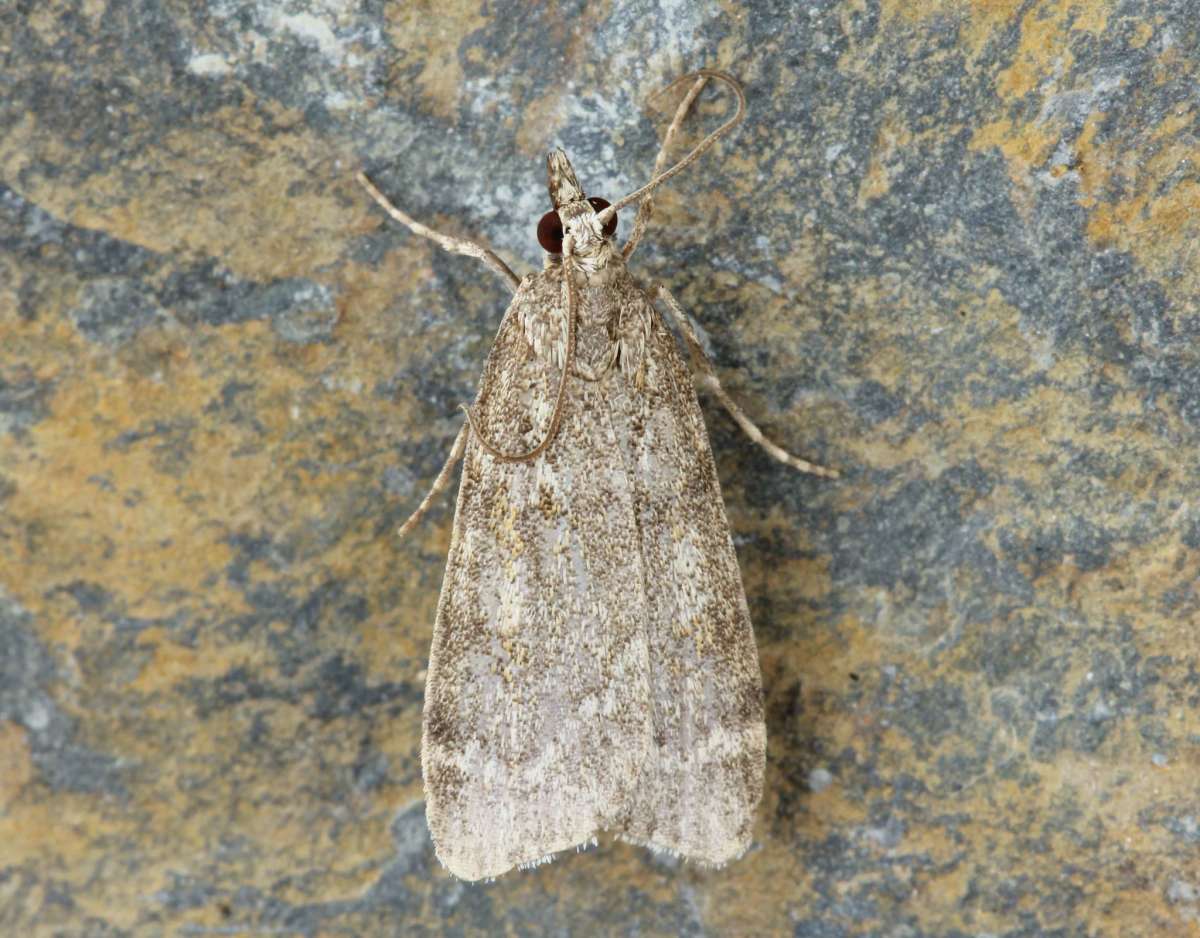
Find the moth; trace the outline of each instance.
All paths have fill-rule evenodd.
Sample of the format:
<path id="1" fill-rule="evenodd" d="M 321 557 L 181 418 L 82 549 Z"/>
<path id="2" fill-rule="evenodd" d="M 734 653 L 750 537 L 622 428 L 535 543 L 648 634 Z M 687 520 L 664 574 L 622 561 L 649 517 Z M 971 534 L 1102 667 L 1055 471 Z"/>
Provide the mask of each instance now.
<path id="1" fill-rule="evenodd" d="M 536 225 L 545 269 L 518 278 L 490 248 L 429 230 L 390 203 L 362 172 L 357 179 L 391 217 L 450 251 L 480 258 L 514 290 L 462 429 L 430 491 L 399 532 L 412 530 L 464 460 L 449 552 L 436 618 L 425 691 L 422 761 L 428 823 L 439 861 L 462 880 L 478 880 L 548 861 L 556 852 L 592 844 L 602 832 L 707 866 L 720 866 L 746 851 L 763 785 L 766 738 L 760 673 L 753 631 L 695 384 L 711 391 L 749 437 L 775 458 L 805 472 L 835 478 L 838 473 L 791 455 L 765 437 L 725 392 L 686 315 L 665 286 L 641 286 L 625 266 L 651 219 L 653 190 L 689 165 L 743 118 L 746 100 L 738 82 L 721 71 L 704 69 L 677 78 L 664 91 L 692 81 L 663 139 L 650 182 L 613 203 L 586 195 L 566 154 L 558 148 L 547 157 L 550 209 Z M 710 78 L 733 90 L 736 112 L 669 169 L 663 169 L 673 136 Z M 616 244 L 617 212 L 636 203 L 639 209 L 628 241 Z M 694 379 L 660 310 L 665 310 L 689 349 Z"/>

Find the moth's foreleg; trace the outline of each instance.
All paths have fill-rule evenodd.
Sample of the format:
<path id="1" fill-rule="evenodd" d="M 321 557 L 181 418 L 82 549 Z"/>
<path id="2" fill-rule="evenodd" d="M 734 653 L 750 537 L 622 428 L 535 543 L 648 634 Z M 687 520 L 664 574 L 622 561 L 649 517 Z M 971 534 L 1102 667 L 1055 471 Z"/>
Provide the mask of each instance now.
<path id="1" fill-rule="evenodd" d="M 388 200 L 363 172 L 358 172 L 355 177 L 377 203 L 392 217 L 403 224 L 416 234 L 430 239 L 447 251 L 479 258 L 491 269 L 505 279 L 515 292 L 521 281 L 506 264 L 492 250 L 475 242 L 442 234 L 416 221 Z"/>
<path id="2" fill-rule="evenodd" d="M 839 471 L 818 465 L 793 455 L 766 437 L 724 390 L 717 377 L 714 366 L 704 350 L 684 311 L 666 287 L 657 283 L 650 293 L 652 300 L 661 297 L 673 320 L 687 343 L 694 367 L 698 372 L 698 382 L 705 388 L 713 393 L 749 438 L 776 459 L 806 473 L 828 478 L 839 478 Z"/>
<path id="3" fill-rule="evenodd" d="M 665 166 L 668 150 L 689 110 L 709 78 L 705 75 L 699 75 L 677 108 L 674 117 L 665 134 L 653 168 L 652 177 L 660 174 Z M 633 229 L 622 249 L 622 257 L 627 261 L 638 245 L 649 223 L 653 209 L 653 193 L 649 193 L 639 205 Z"/>
<path id="4" fill-rule="evenodd" d="M 460 430 L 452 447 L 449 457 L 436 478 L 430 490 L 417 508 L 403 524 L 399 527 L 397 533 L 399 537 L 403 538 L 420 522 L 436 497 L 447 488 L 455 465 L 463 456 L 469 430 L 469 426 L 465 423 Z"/>

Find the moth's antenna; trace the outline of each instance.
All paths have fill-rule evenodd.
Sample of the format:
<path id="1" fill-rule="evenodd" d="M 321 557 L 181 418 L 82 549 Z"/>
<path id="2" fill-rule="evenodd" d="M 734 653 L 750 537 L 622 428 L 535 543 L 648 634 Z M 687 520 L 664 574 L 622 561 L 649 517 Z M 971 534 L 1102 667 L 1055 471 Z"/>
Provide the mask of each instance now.
<path id="1" fill-rule="evenodd" d="M 568 235 L 563 241 L 562 277 L 566 298 L 567 341 L 559 384 L 550 421 L 544 437 L 535 447 L 523 453 L 512 454 L 503 452 L 483 434 L 467 404 L 461 405 L 468 422 L 483 448 L 497 460 L 505 462 L 524 462 L 533 460 L 546 450 L 557 434 L 560 425 L 568 378 L 574 367 L 575 341 L 575 323 L 577 300 L 574 281 L 574 245 L 572 236 Z"/>
<path id="2" fill-rule="evenodd" d="M 663 137 L 652 171 L 652 176 L 661 172 L 667 164 L 667 157 L 676 134 L 697 97 L 709 81 L 706 76 L 700 76 L 692 85 L 677 106 L 674 116 Z M 627 262 L 636 249 L 648 227 L 654 205 L 654 193 L 649 193 L 639 202 L 633 227 L 622 249 L 622 256 Z"/>
<path id="3" fill-rule="evenodd" d="M 362 171 L 358 171 L 355 178 L 379 205 L 392 217 L 403 224 L 416 234 L 432 240 L 445 250 L 454 253 L 477 257 L 507 281 L 514 290 L 520 285 L 520 280 L 494 252 L 483 246 L 470 241 L 442 234 L 418 222 L 389 201 Z"/>
<path id="4" fill-rule="evenodd" d="M 734 115 L 700 142 L 682 159 L 670 168 L 652 178 L 648 183 L 597 213 L 596 221 L 601 227 L 622 208 L 646 196 L 659 185 L 676 175 L 697 159 L 721 137 L 735 126 L 744 116 L 746 105 L 744 93 L 739 82 L 731 76 L 723 72 L 710 69 L 700 69 L 677 78 L 658 93 L 664 93 L 681 83 L 702 76 L 713 78 L 725 83 L 737 97 L 737 108 Z"/>

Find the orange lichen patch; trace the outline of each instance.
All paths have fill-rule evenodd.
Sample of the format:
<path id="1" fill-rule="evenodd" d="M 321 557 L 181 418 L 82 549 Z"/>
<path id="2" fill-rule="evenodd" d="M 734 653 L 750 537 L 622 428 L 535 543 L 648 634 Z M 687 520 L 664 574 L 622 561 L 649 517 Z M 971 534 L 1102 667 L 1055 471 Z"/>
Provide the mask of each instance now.
<path id="1" fill-rule="evenodd" d="M 30 12 L 25 21 L 30 28 L 37 34 L 42 43 L 48 47 L 52 47 L 59 36 L 61 28 L 60 18 L 65 11 L 55 8 L 58 4 L 49 3 L 41 4 Z"/>
<path id="2" fill-rule="evenodd" d="M 1094 109 L 1071 144 L 1071 163 L 1045 164 L 1064 141 L 1065 125 L 1048 104 L 1057 92 L 1073 90 L 1060 88 L 1060 75 L 1069 74 L 1074 61 L 1069 40 L 1072 32 L 1099 34 L 1107 24 L 1108 5 L 1099 3 L 1082 5 L 1060 4 L 1050 11 L 1036 5 L 1023 17 L 1021 43 L 1011 66 L 997 76 L 996 89 L 1003 102 L 1012 104 L 1035 92 L 1045 96 L 1044 106 L 1032 118 L 1006 114 L 980 126 L 971 139 L 972 149 L 998 148 L 1005 157 L 1017 192 L 1013 194 L 1019 209 L 1028 213 L 1027 198 L 1020 193 L 1031 186 L 1033 172 L 1045 166 L 1050 178 L 1061 178 L 1072 169 L 1078 174 L 1081 204 L 1088 209 L 1087 235 L 1098 248 L 1128 251 L 1176 298 L 1191 297 L 1200 287 L 1197 259 L 1200 225 L 1200 179 L 1192 168 L 1200 153 L 1191 111 L 1173 113 L 1133 141 L 1120 131 L 1098 139 L 1103 112 Z M 1173 45 L 1160 54 L 1155 71 L 1163 79 L 1176 68 L 1177 51 Z M 1141 23 L 1134 44 L 1143 46 L 1154 34 L 1153 24 Z"/>
<path id="3" fill-rule="evenodd" d="M 820 713 L 826 700 L 838 700 L 855 673 L 863 682 L 873 680 L 882 661 L 897 661 L 896 650 L 880 646 L 875 623 L 858 615 L 848 614 L 838 621 L 837 627 L 816 631 L 806 640 L 801 654 L 796 654 L 791 643 L 765 645 L 760 651 L 765 681 L 768 687 L 791 683 L 787 675 L 799 670 L 805 693 L 806 707 L 810 706 Z"/>
<path id="4" fill-rule="evenodd" d="M 1181 246 L 1195 246 L 1197 236 L 1200 232 L 1200 183 L 1189 180 L 1177 186 L 1170 199 L 1155 199 L 1143 189 L 1133 200 L 1098 208 L 1089 221 L 1089 234 L 1102 246 L 1118 243 L 1133 245 L 1150 236 L 1163 237 L 1175 245 L 1170 252 L 1174 267 L 1178 266 Z M 1185 165 L 1190 156 L 1178 156 L 1175 166 Z"/>
<path id="5" fill-rule="evenodd" d="M 756 155 L 746 150 L 747 143 L 743 142 L 743 146 L 738 148 L 727 147 L 721 154 L 721 165 L 722 184 L 720 188 L 712 190 L 710 195 L 720 197 L 723 209 L 729 206 L 731 195 L 740 205 L 747 197 L 754 197 L 761 186 L 761 167 Z M 694 211 L 711 211 L 710 207 L 703 204 L 696 204 L 696 200 L 691 200 L 689 207 Z M 656 199 L 666 192 L 671 191 L 669 186 L 656 190 Z M 683 153 L 687 144 L 685 138 L 678 143 Z M 693 218 L 688 224 L 694 224 L 699 219 Z"/>
<path id="6" fill-rule="evenodd" d="M 414 82 L 434 113 L 450 121 L 456 116 L 463 75 L 459 60 L 459 50 L 466 38 L 487 24 L 487 18 L 479 4 L 470 0 L 447 0 L 440 2 L 423 1 L 389 7 L 386 14 L 386 32 L 398 56 L 393 66 L 393 73 L 408 70 L 410 60 L 421 68 Z M 397 74 L 392 83 L 403 97 L 408 98 L 412 80 L 407 74 Z"/>
<path id="7" fill-rule="evenodd" d="M 863 177 L 860 184 L 856 203 L 860 209 L 864 207 L 868 201 L 878 198 L 887 193 L 890 187 L 890 182 L 888 173 L 884 163 L 880 159 L 878 153 L 873 153 L 867 172 Z"/>
<path id="8" fill-rule="evenodd" d="M 206 776 L 200 799 L 186 761 L 177 759 L 159 785 L 136 789 L 133 815 L 124 818 L 124 832 L 149 832 L 139 844 L 139 864 L 133 869 L 112 870 L 101 848 L 71 859 L 70 867 L 88 879 L 89 889 L 80 888 L 95 915 L 102 914 L 128 927 L 157 906 L 178 883 L 174 873 L 206 879 L 206 869 L 193 865 L 193 858 L 211 850 L 215 831 L 236 832 L 236 840 L 246 848 L 225 858 L 230 883 L 265 892 L 279 890 L 279 898 L 300 902 L 317 902 L 356 894 L 370 876 L 363 857 L 387 857 L 390 849 L 385 816 L 372 821 L 365 818 L 344 839 L 325 837 L 296 807 L 304 797 L 320 797 L 308 787 L 321 771 L 312 765 L 276 766 L 274 771 L 256 772 L 243 760 L 222 752 L 228 771 Z M 303 888 L 287 884 L 288 872 L 297 854 L 311 857 L 324 872 L 319 881 L 307 881 Z M 215 900 L 180 911 L 179 922 L 229 925 Z M 96 834 L 99 845 L 110 842 Z"/>
<path id="9" fill-rule="evenodd" d="M 995 148 L 1001 152 L 1007 161 L 1010 177 L 1017 186 L 1028 186 L 1030 172 L 1045 163 L 1061 140 L 1061 129 L 1050 122 L 1019 123 L 1011 118 L 1005 117 L 984 124 L 972 134 L 968 148 L 979 151 Z"/>
<path id="10" fill-rule="evenodd" d="M 885 194 L 890 188 L 889 165 L 894 159 L 897 151 L 911 145 L 913 141 L 913 134 L 892 108 L 888 108 L 878 128 L 868 169 L 859 186 L 857 203 L 860 209 L 865 207 L 866 203 Z M 943 128 L 938 132 L 943 134 L 947 131 Z"/>
<path id="11" fill-rule="evenodd" d="M 52 165 L 71 165 L 74 161 L 71 148 L 63 139 L 42 133 L 36 117 L 33 113 L 26 113 L 19 118 L 0 140 L 0 178 L 15 180 L 24 178 L 25 172 L 37 157 Z"/>
<path id="12" fill-rule="evenodd" d="M 1142 48 L 1154 35 L 1156 31 L 1156 24 L 1143 20 L 1136 24 L 1133 35 L 1130 39 L 1130 45 L 1135 48 Z M 1157 23 L 1162 23 L 1162 16 L 1156 18 Z"/>
<path id="13" fill-rule="evenodd" d="M 254 101 L 249 95 L 240 106 L 231 106 L 210 114 L 204 125 L 171 131 L 109 170 L 86 177 L 73 186 L 64 186 L 60 180 L 34 179 L 23 194 L 49 212 L 73 224 L 98 230 L 157 252 L 217 258 L 237 275 L 258 280 L 307 275 L 337 259 L 341 233 L 352 228 L 368 210 L 364 200 L 341 197 L 353 190 L 352 161 L 328 150 L 304 125 L 302 116 L 271 102 Z M 0 164 L 11 179 L 33 152 L 43 161 L 70 164 L 68 152 L 54 153 L 55 136 L 46 132 L 32 115 L 19 123 L 0 148 Z M 265 130 L 263 112 L 288 130 Z M 312 154 L 327 153 L 318 170 Z"/>
<path id="14" fill-rule="evenodd" d="M 1024 5 L 1020 0 L 978 0 L 966 6 L 957 0 L 935 0 L 921 4 L 911 3 L 904 0 L 884 0 L 880 7 L 887 20 L 901 19 L 917 21 L 948 13 L 964 13 L 993 29 L 1009 20 Z"/>
<path id="15" fill-rule="evenodd" d="M 1020 42 L 1011 66 L 997 75 L 996 90 L 1002 99 L 1020 98 L 1032 92 L 1048 79 L 1053 79 L 1069 70 L 1074 61 L 1068 42 L 1070 32 L 1083 32 L 1095 35 L 1102 33 L 1107 22 L 1108 4 L 1104 2 L 1078 3 L 1069 0 L 1051 5 L 1035 5 L 1022 17 Z"/>
<path id="16" fill-rule="evenodd" d="M 515 136 L 516 144 L 519 150 L 532 158 L 543 157 L 557 137 L 566 117 L 566 112 L 562 99 L 563 91 L 559 88 L 554 88 L 535 99 L 526 107 L 521 110 L 520 123 Z M 580 171 L 586 175 L 586 171 L 581 167 Z"/>
<path id="17" fill-rule="evenodd" d="M 820 283 L 829 251 L 820 234 L 810 229 L 810 225 L 804 223 L 803 237 L 797 239 L 791 252 L 781 257 L 778 262 L 779 270 L 790 289 L 799 291 L 811 284 Z"/>
<path id="18" fill-rule="evenodd" d="M 901 352 L 906 323 L 898 323 L 893 332 L 877 323 L 874 328 L 874 347 L 867 350 L 865 374 L 911 401 L 896 417 L 876 425 L 870 434 L 856 435 L 841 444 L 854 454 L 848 462 L 892 468 L 910 462 L 922 463 L 931 474 L 941 466 L 975 460 L 1003 475 L 1016 476 L 1035 487 L 1045 484 L 1066 444 L 1103 452 L 1116 448 L 1141 455 L 1112 486 L 1131 493 L 1153 487 L 1155 476 L 1174 459 L 1149 425 L 1143 426 L 1137 419 L 1146 405 L 1121 368 L 1102 369 L 1104 380 L 1119 389 L 1112 412 L 1125 414 L 1129 418 L 1111 429 L 1087 419 L 1094 406 L 1085 390 L 1097 380 L 1096 365 L 1083 354 L 1062 355 L 1044 360 L 1040 339 L 1021 324 L 1019 313 L 993 292 L 964 308 L 962 316 L 947 317 L 940 333 L 948 346 L 986 334 L 990 361 L 1010 368 L 1015 377 L 1037 377 L 1023 394 L 983 404 L 968 386 L 951 401 L 928 401 L 926 382 L 912 383 L 912 365 Z M 904 431 L 912 407 L 936 408 L 940 419 L 915 436 Z M 874 306 L 885 293 L 882 285 L 864 286 L 854 305 Z"/>
<path id="19" fill-rule="evenodd" d="M 1155 771 L 1138 741 L 1121 739 L 1104 744 L 1118 746 L 1130 754 L 1127 759 L 1115 760 L 1086 753 L 1064 751 L 1058 754 L 1053 762 L 1039 767 L 1044 780 L 1036 798 L 1044 807 L 1038 813 L 1046 817 L 1064 793 L 1069 794 L 1085 812 L 1102 818 L 1111 844 L 1122 844 L 1132 852 L 1147 855 L 1169 851 L 1172 834 L 1159 825 L 1147 825 L 1140 816 L 1145 812 L 1149 787 L 1158 790 L 1156 799 L 1185 805 L 1194 802 L 1194 779 L 1186 772 Z M 1056 834 L 1060 837 L 1069 838 L 1070 834 Z"/>
<path id="20" fill-rule="evenodd" d="M 138 677 L 128 686 L 131 690 L 146 693 L 169 689 L 181 680 L 213 678 L 226 673 L 233 668 L 253 663 L 262 654 L 255 643 L 249 642 L 223 645 L 218 649 L 203 646 L 194 648 L 176 644 L 159 628 L 151 628 L 143 631 L 138 638 L 138 644 L 153 648 L 153 657 L 142 669 Z"/>
<path id="21" fill-rule="evenodd" d="M 359 893 L 379 872 L 371 857 L 386 859 L 392 850 L 388 823 L 403 794 L 386 789 L 359 796 L 352 792 L 349 805 L 329 765 L 351 765 L 363 737 L 357 721 L 315 724 L 305 708 L 274 701 L 258 701 L 251 707 L 232 707 L 199 719 L 180 695 L 165 694 L 143 715 L 155 718 L 124 729 L 117 739 L 129 770 L 131 798 L 120 828 L 155 832 L 138 850 L 142 861 L 129 889 L 143 897 L 140 903 L 132 896 L 123 908 L 132 915 L 145 908 L 145 898 L 166 887 L 157 880 L 165 869 L 187 869 L 187 857 L 202 855 L 211 844 L 214 830 L 234 831 L 247 848 L 226 858 L 230 877 L 240 885 L 277 892 L 279 898 L 299 903 L 341 898 Z M 338 810 L 352 810 L 359 820 L 332 833 L 302 807 L 309 798 L 328 805 L 335 797 L 342 803 Z M 298 854 L 311 858 L 324 873 L 319 882 L 282 883 Z M 70 864 L 84 876 L 104 856 L 102 849 Z M 255 745 L 256 759 L 246 758 L 249 735 L 263 734 Z M 102 888 L 96 895 L 111 897 L 112 892 Z M 52 832 L 46 842 L 58 847 Z M 32 823 L 37 812 L 25 812 Z M 96 830 L 97 843 L 107 843 Z M 6 833 L 0 816 L 0 837 Z"/>
<path id="22" fill-rule="evenodd" d="M 267 322 L 242 323 L 184 333 L 171 327 L 147 330 L 115 355 L 84 341 L 65 317 L 5 322 L 5 346 L 29 362 L 32 375 L 48 383 L 51 418 L 32 426 L 29 447 L 0 448 L 0 467 L 12 488 L 0 526 L 10 534 L 5 545 L 13 562 L 0 569 L 0 581 L 32 612 L 43 608 L 51 586 L 77 578 L 79 569 L 89 569 L 89 579 L 107 585 L 128 614 L 150 617 L 175 613 L 181 593 L 233 615 L 243 611 L 244 599 L 224 585 L 224 571 L 232 557 L 227 535 L 266 513 L 303 549 L 315 519 L 345 511 L 354 535 L 334 548 L 322 547 L 328 571 L 389 582 L 394 552 L 373 549 L 372 514 L 346 500 L 344 473 L 380 473 L 389 451 L 379 443 L 415 423 L 407 400 L 373 406 L 370 431 L 346 415 L 362 409 L 362 395 L 415 346 L 397 344 L 394 283 L 414 276 L 406 251 L 393 253 L 378 270 L 357 268 L 336 344 L 297 347 L 278 341 Z M 210 412 L 224 385 L 237 378 L 252 385 L 255 420 L 236 423 Z M 45 639 L 76 645 L 80 627 L 78 617 L 55 614 L 42 624 Z M 324 453 L 335 467 L 315 474 L 300 467 L 307 457 Z M 251 571 L 258 581 L 271 579 L 269 569 Z M 324 372 L 329 380 L 316 386 L 310 376 Z M 432 598 L 423 605 L 431 622 Z M 296 467 L 281 475 L 279 465 Z"/>
<path id="23" fill-rule="evenodd" d="M 1061 76 L 1070 72 L 1074 59 L 1069 40 L 1073 31 L 1099 35 L 1107 24 L 1108 6 L 1101 2 L 1082 3 L 1060 2 L 1050 6 L 1034 5 L 1021 19 L 1021 38 L 1011 65 L 997 75 L 995 85 L 997 94 L 1006 105 L 1012 105 L 1039 89 L 1046 96 L 1059 92 L 1058 84 Z M 1043 110 L 1031 118 L 1006 115 L 981 125 L 972 136 L 970 148 L 974 150 L 999 149 L 1006 158 L 1013 181 L 1017 186 L 1028 186 L 1030 171 L 1044 164 L 1060 141 L 1063 130 L 1061 120 Z"/>
<path id="24" fill-rule="evenodd" d="M 1065 562 L 1054 571 L 1054 590 L 1067 599 L 1091 620 L 1124 618 L 1138 628 L 1143 656 L 1178 654 L 1181 647 L 1190 648 L 1192 657 L 1200 653 L 1200 639 L 1191 628 L 1172 621 L 1164 615 L 1161 605 L 1168 594 L 1200 582 L 1200 557 L 1179 541 L 1177 532 L 1169 532 L 1140 545 L 1114 549 L 1112 560 L 1102 567 L 1085 571 Z M 1051 584 L 1039 584 L 1048 589 Z"/>
<path id="25" fill-rule="evenodd" d="M 921 881 L 917 889 L 920 908 L 936 907 L 949 910 L 961 908 L 965 897 L 970 894 L 976 872 L 970 865 L 964 863 L 955 865 L 944 871 L 933 871 L 921 877 Z M 932 846 L 945 849 L 945 837 L 938 836 L 932 838 Z M 913 844 L 905 844 L 908 850 L 918 850 L 925 846 L 920 840 Z M 962 924 L 960 916 L 955 913 L 946 924 Z"/>
<path id="26" fill-rule="evenodd" d="M 745 898 L 759 881 L 744 874 L 737 877 L 740 882 L 724 880 L 705 890 L 698 898 L 696 908 L 707 932 L 724 935 L 740 934 L 762 936 L 766 938 L 787 933 L 779 927 L 779 910 L 774 907 L 774 902 L 744 902 Z M 753 867 L 761 866 L 760 857 L 738 861 Z M 785 884 L 786 879 L 773 879 L 768 881 Z M 793 894 L 788 889 L 789 899 Z"/>
<path id="27" fill-rule="evenodd" d="M 1142 773 L 1126 760 L 1113 760 L 1102 753 L 1087 753 L 1065 749 L 1056 753 L 1053 760 L 1035 763 L 1040 783 L 1032 788 L 1019 779 L 1002 777 L 995 768 L 986 771 L 958 797 L 975 801 L 984 809 L 966 824 L 975 837 L 986 836 L 1007 850 L 1017 847 L 1030 832 L 1021 819 L 1027 816 L 1046 826 L 1043 834 L 1053 841 L 1063 841 L 1066 849 L 1075 835 L 1071 830 L 1052 830 L 1051 819 L 1065 810 L 1104 820 L 1108 849 L 1152 852 L 1168 846 L 1164 839 L 1165 831 L 1148 828 L 1138 817 L 1146 808 L 1146 789 L 1137 779 Z M 1186 781 L 1159 777 L 1160 797 L 1171 798 L 1176 790 L 1181 797 L 1187 795 Z M 1013 757 L 1026 759 L 1026 751 L 1021 741 L 1011 739 L 1008 756 L 1001 757 L 1000 766 Z M 1137 749 L 1130 741 L 1121 740 L 1115 746 Z M 1072 676 L 1064 688 L 1073 690 L 1076 682 Z M 1103 746 L 1114 745 L 1110 739 Z"/>
<path id="28" fill-rule="evenodd" d="M 121 832 L 122 826 L 118 820 L 107 818 L 93 807 L 88 797 L 62 793 L 52 798 L 24 800 L 16 810 L 0 811 L 0 844 L 4 845 L 3 857 L 6 863 L 17 866 L 27 863 L 65 868 L 75 861 L 103 853 L 104 836 Z"/>
<path id="29" fill-rule="evenodd" d="M 934 17 L 949 16 L 962 19 L 966 26 L 963 36 L 973 57 L 978 55 L 984 45 L 994 40 L 997 31 L 1015 18 L 1024 4 L 1019 0 L 976 0 L 966 5 L 959 0 L 934 0 L 922 3 L 914 3 L 909 0 L 883 0 L 881 7 L 882 18 L 886 23 L 900 20 L 912 23 L 919 23 Z"/>
<path id="30" fill-rule="evenodd" d="M 10 468 L 17 488 L 7 507 L 11 518 L 35 519 L 44 539 L 42 545 L 16 542 L 14 570 L 40 568 L 53 579 L 86 565 L 98 579 L 135 586 L 128 600 L 150 616 L 175 606 L 166 596 L 183 588 L 203 592 L 206 578 L 229 561 L 228 549 L 219 542 L 220 532 L 208 527 L 205 516 L 188 507 L 199 497 L 212 497 L 208 511 L 237 517 L 237 503 L 251 500 L 259 482 L 273 471 L 269 452 L 238 458 L 214 436 L 206 435 L 199 410 L 219 392 L 220 380 L 206 373 L 184 347 L 179 347 L 168 376 L 156 379 L 128 373 L 109 376 L 83 370 L 60 373 L 51 404 L 55 418 L 32 429 L 39 458 Z M 122 433 L 189 421 L 197 424 L 189 443 L 169 438 L 116 445 Z M 194 463 L 171 464 L 171 471 L 164 471 L 163 459 L 174 459 L 173 449 L 190 445 L 200 452 Z M 23 577 L 7 584 L 17 596 L 24 592 Z M 109 548 L 118 540 L 123 547 L 116 553 Z M 36 596 L 22 598 L 36 605 Z"/>
<path id="31" fill-rule="evenodd" d="M 18 724 L 7 721 L 0 721 L 0 818 L 4 815 L 9 805 L 34 775 L 26 733 Z"/>
<path id="32" fill-rule="evenodd" d="M 377 551 L 381 564 L 388 568 L 380 574 L 391 579 L 398 594 L 406 597 L 403 609 L 387 609 L 360 626 L 357 632 L 356 653 L 361 656 L 366 671 L 380 680 L 394 679 L 401 674 L 418 681 L 419 664 L 428 659 L 433 625 L 435 618 L 438 598 L 427 577 L 423 577 L 415 564 L 397 561 L 390 551 Z M 450 520 L 448 516 L 442 524 L 426 523 L 430 530 L 436 532 L 435 543 L 448 542 Z M 419 551 L 430 556 L 445 556 L 446 550 L 422 545 Z M 360 569 L 358 576 L 371 576 L 377 571 Z"/>
<path id="33" fill-rule="evenodd" d="M 1124 136 L 1097 140 L 1094 132 L 1082 135 L 1077 148 L 1085 171 L 1081 172 L 1081 204 L 1089 210 L 1087 234 L 1098 248 L 1114 248 L 1132 253 L 1154 278 L 1179 299 L 1192 296 L 1200 287 L 1200 138 L 1193 110 L 1171 113 L 1133 146 Z"/>
<path id="34" fill-rule="evenodd" d="M 777 563 L 766 564 L 755 569 L 764 571 L 763 590 L 765 594 L 777 595 L 779 590 L 805 601 L 816 601 L 828 596 L 831 588 L 831 582 L 829 574 L 829 559 L 825 557 L 811 558 L 793 558 Z"/>

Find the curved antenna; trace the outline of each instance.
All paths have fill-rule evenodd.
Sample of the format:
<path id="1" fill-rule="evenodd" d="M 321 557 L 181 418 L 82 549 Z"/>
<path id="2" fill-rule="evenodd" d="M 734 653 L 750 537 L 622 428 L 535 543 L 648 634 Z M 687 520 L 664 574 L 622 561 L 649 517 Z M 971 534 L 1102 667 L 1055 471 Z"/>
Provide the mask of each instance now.
<path id="1" fill-rule="evenodd" d="M 574 280 L 574 239 L 569 235 L 564 239 L 562 271 L 564 289 L 566 293 L 567 344 L 555 401 L 550 421 L 545 434 L 540 443 L 524 453 L 505 453 L 483 434 L 468 404 L 461 405 L 470 426 L 484 450 L 497 460 L 504 462 L 524 462 L 533 460 L 544 452 L 556 436 L 560 425 L 568 379 L 573 370 L 575 350 L 575 321 L 577 301 Z"/>
<path id="2" fill-rule="evenodd" d="M 695 100 L 708 81 L 707 76 L 700 76 L 690 88 L 677 107 L 674 117 L 665 134 L 653 167 L 652 176 L 660 173 L 664 167 L 672 143 L 678 130 Z M 622 255 L 625 260 L 629 259 L 639 244 L 649 224 L 654 205 L 654 193 L 648 193 L 638 206 L 633 228 L 622 248 Z"/>
<path id="3" fill-rule="evenodd" d="M 676 175 L 697 159 L 719 139 L 741 121 L 745 113 L 746 105 L 744 93 L 739 82 L 731 76 L 721 71 L 710 69 L 700 69 L 677 78 L 659 92 L 663 94 L 683 82 L 705 76 L 723 82 L 735 93 L 737 100 L 737 109 L 729 119 L 700 142 L 683 158 L 669 169 L 653 177 L 648 183 L 597 213 L 596 220 L 601 227 L 622 208 L 644 197 L 659 185 Z"/>

